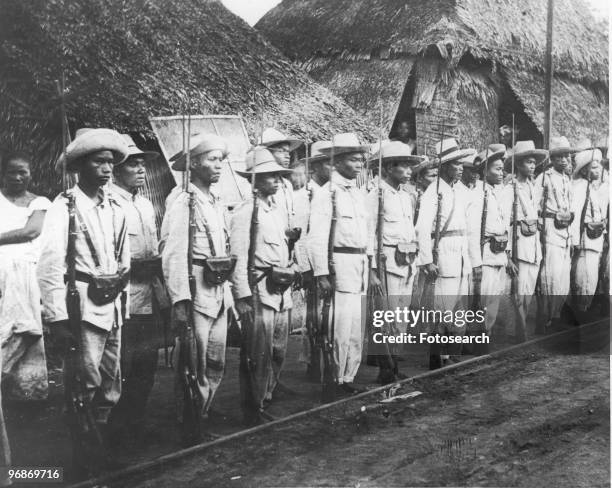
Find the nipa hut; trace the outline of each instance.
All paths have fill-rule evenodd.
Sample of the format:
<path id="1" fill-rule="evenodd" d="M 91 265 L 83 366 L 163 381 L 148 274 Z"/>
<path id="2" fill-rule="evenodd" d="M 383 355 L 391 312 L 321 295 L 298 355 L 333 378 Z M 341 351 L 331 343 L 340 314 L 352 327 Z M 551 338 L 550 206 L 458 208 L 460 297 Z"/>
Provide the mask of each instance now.
<path id="1" fill-rule="evenodd" d="M 386 129 L 391 130 L 401 121 L 411 122 L 419 153 L 431 152 L 434 141 L 444 133 L 458 136 L 462 144 L 479 148 L 498 139 L 498 127 L 511 124 L 514 113 L 519 139 L 535 139 L 541 146 L 544 117 L 544 57 L 546 40 L 547 2 L 538 0 L 285 0 L 261 19 L 255 27 L 292 59 L 304 67 L 318 81 L 341 97 L 367 119 L 378 123 L 380 106 L 384 108 Z M 594 18 L 583 0 L 555 0 L 553 40 L 553 114 L 552 135 L 565 135 L 575 143 L 584 138 L 595 139 L 608 134 L 608 25 Z"/>
<path id="2" fill-rule="evenodd" d="M 335 131 L 356 131 L 364 135 L 371 131 L 367 124 L 344 102 L 310 78 L 273 47 L 255 30 L 215 0 L 31 0 L 2 0 L 0 16 L 0 148 L 27 149 L 35 153 L 34 190 L 53 197 L 59 190 L 59 178 L 53 171 L 53 165 L 61 150 L 60 100 L 54 82 L 64 76 L 66 89 L 65 104 L 72 135 L 77 127 L 110 127 L 131 134 L 141 147 L 159 149 L 147 118 L 185 113 L 242 115 L 250 135 L 260 131 L 262 110 L 265 114 L 265 122 L 298 137 L 313 140 L 328 137 Z M 147 178 L 148 189 L 159 213 L 165 197 L 175 183 L 164 161 Z"/>

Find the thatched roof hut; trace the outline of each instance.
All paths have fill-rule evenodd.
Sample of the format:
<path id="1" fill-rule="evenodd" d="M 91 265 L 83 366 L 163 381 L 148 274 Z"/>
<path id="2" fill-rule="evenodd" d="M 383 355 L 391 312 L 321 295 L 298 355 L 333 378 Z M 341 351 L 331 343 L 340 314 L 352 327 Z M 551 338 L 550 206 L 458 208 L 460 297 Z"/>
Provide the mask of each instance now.
<path id="1" fill-rule="evenodd" d="M 0 148 L 26 148 L 34 151 L 37 164 L 35 190 L 48 195 L 57 190 L 58 178 L 51 168 L 61 149 L 59 102 L 54 82 L 65 73 L 67 114 L 72 132 L 79 127 L 109 127 L 132 134 L 140 145 L 157 146 L 147 118 L 189 112 L 193 114 L 240 114 L 244 119 L 249 133 L 253 135 L 260 126 L 261 106 L 265 108 L 266 122 L 299 137 L 313 139 L 328 137 L 335 131 L 355 130 L 365 135 L 371 129 L 347 104 L 310 78 L 267 42 L 261 35 L 217 1 L 206 0 L 0 0 Z M 166 165 L 158 170 L 171 180 Z"/>
<path id="2" fill-rule="evenodd" d="M 419 151 L 429 148 L 442 131 L 455 133 L 464 144 L 480 147 L 497 139 L 497 128 L 510 123 L 514 112 L 521 138 L 533 138 L 542 143 L 544 112 L 544 56 L 546 37 L 547 2 L 539 0 L 321 0 L 285 0 L 260 20 L 256 27 L 291 58 L 307 69 L 311 75 L 372 121 L 377 121 L 380 103 L 384 106 L 389 130 L 402 119 L 413 123 Z M 554 20 L 553 134 L 565 135 L 575 142 L 585 137 L 594 138 L 607 134 L 608 106 L 608 26 L 593 17 L 583 0 L 555 0 Z"/>

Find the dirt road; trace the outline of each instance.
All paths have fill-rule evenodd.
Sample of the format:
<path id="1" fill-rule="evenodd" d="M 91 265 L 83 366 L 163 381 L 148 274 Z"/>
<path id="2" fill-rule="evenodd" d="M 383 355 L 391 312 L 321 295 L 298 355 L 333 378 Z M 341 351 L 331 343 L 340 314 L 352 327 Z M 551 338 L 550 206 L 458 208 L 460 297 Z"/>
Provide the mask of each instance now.
<path id="1" fill-rule="evenodd" d="M 419 397 L 383 408 L 370 398 L 371 406 L 354 400 L 322 415 L 282 425 L 250 437 L 226 443 L 175 465 L 148 471 L 145 478 L 133 478 L 110 486 L 149 487 L 186 487 L 223 486 L 240 487 L 317 486 L 531 486 L 580 487 L 609 486 L 610 474 L 609 443 L 609 352 L 604 342 L 601 351 L 584 353 L 538 349 L 452 373 L 434 380 L 416 381 L 403 389 L 422 391 Z"/>

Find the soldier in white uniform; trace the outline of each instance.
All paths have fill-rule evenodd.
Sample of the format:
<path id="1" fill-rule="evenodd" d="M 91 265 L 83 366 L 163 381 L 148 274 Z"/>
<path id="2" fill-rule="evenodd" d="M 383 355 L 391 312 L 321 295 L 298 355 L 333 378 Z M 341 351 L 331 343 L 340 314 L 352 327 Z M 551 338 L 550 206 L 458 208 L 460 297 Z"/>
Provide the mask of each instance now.
<path id="1" fill-rule="evenodd" d="M 225 301 L 226 283 L 230 276 L 224 276 L 219 279 L 210 276 L 209 259 L 225 258 L 229 261 L 228 235 L 225 223 L 223 206 L 210 186 L 220 179 L 223 163 L 228 153 L 226 140 L 214 134 L 202 134 L 190 139 L 190 164 L 191 180 L 188 193 L 184 191 L 177 195 L 165 213 L 163 226 L 167 229 L 167 236 L 163 236 L 162 255 L 163 272 L 173 308 L 174 317 L 177 327 L 185 327 L 188 320 L 189 301 L 192 301 L 194 335 L 197 348 L 197 388 L 200 396 L 202 420 L 207 420 L 209 410 L 224 373 L 227 326 L 227 305 Z M 188 277 L 189 213 L 190 198 L 194 198 L 193 271 L 195 282 L 195 292 L 192 300 Z M 186 428 L 183 412 L 183 377 L 178 367 L 176 380 L 178 416 L 179 422 Z M 186 171 L 186 155 L 183 151 L 172 158 L 174 162 L 172 168 L 176 171 Z"/>
<path id="2" fill-rule="evenodd" d="M 237 173 L 249 179 L 255 174 L 254 184 L 257 191 L 257 220 L 252 228 L 253 199 L 247 201 L 235 211 L 230 224 L 230 243 L 232 251 L 238 258 L 235 270 L 232 276 L 233 290 L 237 310 L 243 321 L 243 343 L 240 368 L 241 386 L 241 402 L 245 423 L 254 424 L 270 418 L 263 409 L 272 399 L 273 392 L 277 385 L 286 354 L 288 335 L 286 312 L 291 306 L 291 286 L 295 276 L 295 269 L 290 261 L 285 223 L 283 219 L 285 208 L 280 208 L 273 197 L 282 185 L 281 176 L 286 175 L 291 171 L 280 166 L 266 148 L 259 146 L 248 152 L 246 171 Z M 254 262 L 249 263 L 250 252 Z M 256 235 L 250 235 L 253 227 Z"/>
<path id="3" fill-rule="evenodd" d="M 121 391 L 120 354 L 121 335 L 120 330 L 124 317 L 127 281 L 131 258 L 126 219 L 122 209 L 104 188 L 111 178 L 114 165 L 123 162 L 129 153 L 125 141 L 116 131 L 108 129 L 80 129 L 57 164 L 66 164 L 66 170 L 78 172 L 79 182 L 68 192 L 57 197 L 48 211 L 43 232 L 43 245 L 38 271 L 43 310 L 43 319 L 67 350 L 71 344 L 78 344 L 81 358 L 74 367 L 79 371 L 71 371 L 71 362 L 65 362 L 65 385 L 74 384 L 73 380 L 78 373 L 82 384 L 71 395 L 83 396 L 90 403 L 91 413 L 102 436 L 107 440 L 107 424 L 110 412 L 119 399 Z M 78 469 L 91 474 L 102 468 L 111 452 L 99 453 L 99 447 L 83 445 L 82 436 L 83 428 L 76 422 L 71 422 L 75 463 Z M 80 300 L 80 327 L 78 332 L 70 327 L 67 299 L 66 273 L 72 259 L 76 269 L 76 286 Z M 67 250 L 69 238 L 69 197 L 74 203 L 76 222 L 75 256 L 69 256 Z M 101 275 L 106 275 L 104 281 L 100 281 Z"/>
<path id="4" fill-rule="evenodd" d="M 533 141 L 516 141 L 514 148 L 510 149 L 505 160 L 506 171 L 512 174 L 512 161 L 514 157 L 514 176 L 516 180 L 516 198 L 514 185 L 512 181 L 504 187 L 501 198 L 509 228 L 509 257 L 517 263 L 516 290 L 513 298 L 518 313 L 516 329 L 522 337 L 526 337 L 526 320 L 529 308 L 535 291 L 542 255 L 539 229 L 537 224 L 539 205 L 536 188 L 533 179 L 535 168 L 548 158 L 548 150 L 536 149 Z M 517 256 L 512 256 L 513 216 L 515 198 L 517 203 L 516 210 L 516 221 L 517 235 L 516 248 Z"/>
<path id="5" fill-rule="evenodd" d="M 571 285 L 574 311 L 581 323 L 585 319 L 584 312 L 589 308 L 597 287 L 600 261 L 603 248 L 604 234 L 607 230 L 606 213 L 609 200 L 609 195 L 597 190 L 592 183 L 601 178 L 602 168 L 601 162 L 602 156 L 601 151 L 595 148 L 582 151 L 575 155 L 576 167 L 573 188 L 572 210 L 575 216 L 570 228 L 573 251 L 571 273 Z"/>
<path id="6" fill-rule="evenodd" d="M 341 393 L 353 393 L 362 389 L 353 383 L 361 362 L 364 333 L 361 318 L 361 298 L 367 291 L 371 255 L 371 232 L 368 225 L 365 193 L 356 187 L 356 179 L 362 170 L 368 148 L 360 143 L 355 133 L 337 134 L 332 140 L 332 147 L 322 151 L 332 157 L 335 170 L 332 174 L 331 181 L 315 193 L 312 203 L 310 234 L 307 239 L 313 269 L 322 297 L 333 292 L 333 310 L 329 316 L 333 317 L 335 378 Z M 336 225 L 332 243 L 333 251 L 333 270 L 329 269 L 328 249 L 332 216 L 332 191 L 335 198 Z"/>
<path id="7" fill-rule="evenodd" d="M 381 302 L 382 308 L 393 310 L 397 307 L 403 308 L 410 306 L 415 269 L 415 261 L 417 250 L 416 234 L 414 229 L 412 201 L 409 193 L 401 188 L 410 178 L 412 166 L 423 162 L 424 157 L 411 155 L 410 147 L 398 141 L 392 141 L 383 145 L 379 154 L 375 154 L 370 161 L 371 167 L 378 166 L 380 156 L 382 167 L 382 177 L 380 184 L 383 205 L 382 212 L 382 251 L 384 255 L 385 267 L 384 283 L 380 283 L 378 279 L 374 280 L 375 274 L 372 274 L 372 281 L 383 287 L 380 294 L 388 296 L 373 296 L 375 303 Z M 387 384 L 404 377 L 399 371 L 397 359 L 403 348 L 399 345 L 389 345 L 388 350 L 371 341 L 372 350 L 367 352 L 376 355 L 379 368 L 378 382 Z M 376 231 L 379 218 L 379 188 L 374 188 L 369 193 L 367 201 L 370 222 L 369 228 Z M 383 332 L 395 335 L 407 332 L 407 322 L 392 323 L 390 329 Z M 375 232 L 373 249 L 378 250 L 378 237 Z M 376 258 L 373 262 L 373 267 L 377 267 Z"/>
<path id="8" fill-rule="evenodd" d="M 426 290 L 421 300 L 421 305 L 427 308 L 443 311 L 451 311 L 465 304 L 468 291 L 468 277 L 471 272 L 480 273 L 481 261 L 479 243 L 480 221 L 473 216 L 478 215 L 474 210 L 472 200 L 462 185 L 457 185 L 462 175 L 462 164 L 460 160 L 472 151 L 460 150 L 455 139 L 449 138 L 436 144 L 436 150 L 441 160 L 441 168 L 439 178 L 439 190 L 441 194 L 440 221 L 440 239 L 437 250 L 433 248 L 438 208 L 438 194 L 437 181 L 430 184 L 423 195 L 416 227 L 419 250 L 417 262 L 426 279 L 433 283 L 433 293 Z M 430 369 L 439 368 L 445 360 L 457 361 L 461 352 L 461 345 L 454 344 L 445 348 L 440 348 L 438 344 L 433 344 L 430 350 Z M 435 324 L 433 332 L 449 335 L 465 335 L 465 326 L 461 327 L 450 324 Z M 437 252 L 437 262 L 434 262 L 435 252 Z"/>
<path id="9" fill-rule="evenodd" d="M 479 185 L 475 188 L 473 197 L 475 211 L 472 215 L 472 219 L 480 219 L 481 226 L 484 218 L 484 231 L 480 228 L 480 245 L 482 269 L 480 285 L 480 308 L 486 309 L 485 320 L 485 331 L 490 334 L 496 319 L 500 300 L 506 284 L 506 269 L 509 264 L 506 252 L 508 248 L 508 221 L 501 198 L 501 193 L 504 188 L 502 184 L 504 176 L 504 157 L 506 153 L 506 147 L 502 144 L 491 144 L 487 149 L 479 154 L 475 162 L 475 168 L 485 186 Z M 486 216 L 482 215 L 485 210 L 484 200 L 486 194 Z"/>
<path id="10" fill-rule="evenodd" d="M 570 162 L 570 156 L 574 151 L 565 137 L 551 138 L 549 151 L 552 167 L 547 169 L 536 178 L 535 187 L 539 203 L 540 217 L 543 221 L 544 242 L 543 259 L 539 277 L 541 294 L 538 298 L 538 324 L 550 328 L 559 322 L 561 308 L 570 291 L 571 243 L 570 226 L 573 219 L 578 218 L 571 214 L 572 207 L 572 184 L 566 173 Z"/>

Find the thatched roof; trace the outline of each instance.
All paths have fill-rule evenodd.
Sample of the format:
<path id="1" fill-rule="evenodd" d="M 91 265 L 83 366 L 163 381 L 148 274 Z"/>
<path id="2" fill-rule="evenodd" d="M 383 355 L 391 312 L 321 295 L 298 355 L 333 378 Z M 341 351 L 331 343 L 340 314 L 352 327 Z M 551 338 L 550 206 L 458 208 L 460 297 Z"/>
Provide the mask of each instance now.
<path id="1" fill-rule="evenodd" d="M 509 59 L 528 69 L 541 70 L 546 36 L 547 2 L 541 0 L 348 0 L 284 0 L 261 19 L 256 27 L 294 60 L 304 61 L 315 56 L 339 56 L 346 59 L 361 60 L 421 54 L 430 46 L 437 46 L 441 56 L 457 62 L 467 53 L 478 59 L 493 60 L 505 65 Z M 556 0 L 554 20 L 554 54 L 556 72 L 579 80 L 608 82 L 608 31 L 606 23 L 596 20 L 583 0 Z"/>
<path id="2" fill-rule="evenodd" d="M 389 128 L 398 107 L 431 111 L 433 97 L 440 86 L 455 92 L 461 107 L 481 105 L 495 114 L 500 93 L 509 88 L 523 106 L 533 125 L 542 132 L 544 114 L 544 55 L 546 35 L 547 2 L 542 0 L 372 0 L 285 0 L 260 20 L 256 27 L 291 58 L 304 66 L 312 76 L 345 100 L 367 119 L 378 120 L 372 106 L 374 101 L 389 110 L 386 122 Z M 555 0 L 554 35 L 553 134 L 563 134 L 576 141 L 595 131 L 605 133 L 608 107 L 608 26 L 595 19 L 583 0 Z M 479 129 L 474 121 L 463 121 L 457 133 L 475 134 Z M 409 91 L 412 99 L 404 99 Z"/>
<path id="3" fill-rule="evenodd" d="M 196 114 L 241 114 L 251 135 L 260 127 L 261 106 L 265 108 L 266 122 L 297 136 L 312 139 L 327 137 L 333 132 L 353 130 L 365 134 L 373 131 L 347 104 L 316 83 L 267 42 L 261 35 L 217 1 L 201 0 L 0 0 L 0 142 L 1 146 L 27 146 L 36 150 L 39 163 L 47 170 L 60 149 L 58 102 L 54 82 L 65 72 L 67 92 L 67 110 L 72 130 L 79 126 L 100 127 L 108 126 L 148 138 L 153 138 L 147 117 L 190 112 Z"/>

